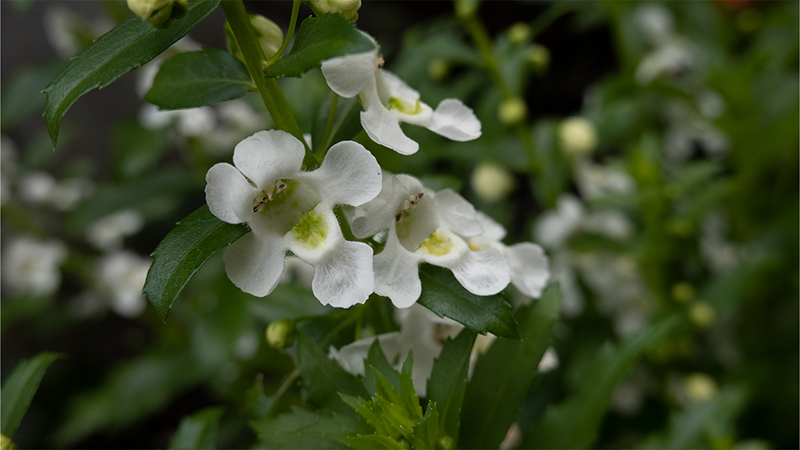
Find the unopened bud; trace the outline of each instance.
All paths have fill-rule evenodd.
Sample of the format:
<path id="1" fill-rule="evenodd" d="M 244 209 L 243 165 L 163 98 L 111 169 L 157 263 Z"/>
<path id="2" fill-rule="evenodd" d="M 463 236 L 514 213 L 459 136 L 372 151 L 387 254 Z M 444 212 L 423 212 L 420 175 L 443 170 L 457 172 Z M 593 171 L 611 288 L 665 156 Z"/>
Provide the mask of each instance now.
<path id="1" fill-rule="evenodd" d="M 690 320 L 699 327 L 706 328 L 713 324 L 716 318 L 716 311 L 708 302 L 698 302 L 690 307 L 689 314 Z"/>
<path id="2" fill-rule="evenodd" d="M 361 6 L 361 0 L 310 0 L 310 5 L 317 13 L 322 14 L 328 13 L 340 15 L 352 23 L 358 20 L 358 11 Z"/>
<path id="3" fill-rule="evenodd" d="M 687 395 L 691 400 L 701 402 L 710 400 L 716 397 L 718 390 L 717 385 L 714 379 L 708 375 L 703 373 L 695 373 L 687 376 L 684 381 L 684 387 Z"/>
<path id="4" fill-rule="evenodd" d="M 283 319 L 271 323 L 267 328 L 266 333 L 266 338 L 269 345 L 274 348 L 279 349 L 286 348 L 292 344 L 296 330 L 294 321 L 287 319 Z"/>
<path id="5" fill-rule="evenodd" d="M 143 20 L 150 22 L 154 27 L 161 28 L 165 28 L 169 26 L 173 20 L 182 17 L 188 9 L 188 0 L 127 0 L 127 4 L 129 9 Z"/>
<path id="6" fill-rule="evenodd" d="M 4 435 L 0 434 L 0 450 L 12 450 L 16 448 L 16 447 L 13 443 L 10 438 Z"/>
<path id="7" fill-rule="evenodd" d="M 436 446 L 437 449 L 448 450 L 452 450 L 456 448 L 455 442 L 453 438 L 449 436 L 444 435 L 437 441 Z"/>
<path id="8" fill-rule="evenodd" d="M 527 112 L 527 107 L 524 101 L 520 97 L 515 97 L 510 99 L 503 101 L 499 107 L 498 114 L 500 122 L 505 125 L 514 125 L 521 122 L 526 118 Z"/>
<path id="9" fill-rule="evenodd" d="M 559 138 L 562 150 L 570 156 L 579 157 L 585 156 L 591 153 L 597 145 L 597 134 L 594 125 L 586 119 L 579 117 L 572 117 L 563 121 L 559 128 Z"/>
<path id="10" fill-rule="evenodd" d="M 523 22 L 518 22 L 510 27 L 507 32 L 510 40 L 513 44 L 521 44 L 529 41 L 532 35 L 530 26 Z"/>
<path id="11" fill-rule="evenodd" d="M 254 14 L 249 16 L 251 24 L 253 28 L 266 58 L 270 58 L 276 54 L 281 47 L 284 37 L 281 28 L 275 23 L 269 19 L 261 15 Z M 225 23 L 225 33 L 227 45 L 230 52 L 240 60 L 245 63 L 244 56 L 236 40 L 229 23 Z"/>
<path id="12" fill-rule="evenodd" d="M 473 172 L 470 180 L 472 188 L 479 197 L 488 202 L 495 202 L 503 199 L 509 195 L 513 190 L 515 186 L 515 181 L 511 173 L 501 166 L 491 163 L 481 163 Z"/>
<path id="13" fill-rule="evenodd" d="M 468 19 L 474 17 L 477 11 L 479 4 L 479 0 L 455 0 L 454 3 L 456 16 L 461 19 Z"/>
<path id="14" fill-rule="evenodd" d="M 439 58 L 435 58 L 430 61 L 428 65 L 428 74 L 432 80 L 440 81 L 442 80 L 448 75 L 450 67 L 448 63 L 443 59 Z"/>
<path id="15" fill-rule="evenodd" d="M 694 287 L 690 283 L 686 282 L 681 282 L 674 285 L 672 289 L 672 295 L 675 300 L 680 303 L 686 303 L 694 299 L 696 293 Z"/>
<path id="16" fill-rule="evenodd" d="M 526 60 L 536 72 L 540 73 L 545 71 L 549 65 L 550 59 L 550 51 L 545 47 L 538 44 L 531 44 L 526 51 Z"/>

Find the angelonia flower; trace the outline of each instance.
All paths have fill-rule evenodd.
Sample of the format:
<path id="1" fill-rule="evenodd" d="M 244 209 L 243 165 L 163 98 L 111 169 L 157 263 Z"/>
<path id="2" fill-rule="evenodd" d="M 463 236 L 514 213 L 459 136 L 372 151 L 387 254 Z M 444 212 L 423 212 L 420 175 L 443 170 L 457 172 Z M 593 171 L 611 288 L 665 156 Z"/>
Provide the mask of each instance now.
<path id="1" fill-rule="evenodd" d="M 145 309 L 147 302 L 142 291 L 151 262 L 151 260 L 129 251 L 120 251 L 103 257 L 98 260 L 98 270 L 100 282 L 104 290 L 111 300 L 111 309 L 121 316 L 131 318 L 139 316 Z"/>
<path id="2" fill-rule="evenodd" d="M 346 98 L 357 96 L 365 110 L 361 112 L 361 123 L 365 131 L 373 141 L 405 155 L 414 154 L 419 148 L 418 143 L 407 137 L 400 127 L 400 122 L 421 126 L 452 140 L 459 141 L 469 141 L 481 136 L 481 124 L 471 109 L 456 99 L 446 99 L 439 103 L 435 110 L 420 100 L 419 93 L 394 74 L 382 68 L 384 61 L 377 48 L 375 50 L 333 58 L 322 62 L 321 69 L 330 88 L 337 94 Z"/>
<path id="3" fill-rule="evenodd" d="M 55 293 L 61 282 L 60 266 L 66 261 L 68 255 L 66 246 L 62 242 L 54 240 L 41 241 L 26 237 L 20 237 L 14 239 L 4 247 L 2 260 L 3 280 L 8 286 L 11 291 L 18 295 L 46 296 Z"/>
<path id="4" fill-rule="evenodd" d="M 337 204 L 359 206 L 375 198 L 381 189 L 381 169 L 374 157 L 359 144 L 351 141 L 340 142 L 330 148 L 320 168 L 309 173 L 301 170 L 305 150 L 303 144 L 290 134 L 277 130 L 259 132 L 241 141 L 234 149 L 233 164 L 218 163 L 207 172 L 206 200 L 212 213 L 222 221 L 235 224 L 244 223 L 253 231 L 225 249 L 223 257 L 227 275 L 235 285 L 247 293 L 262 297 L 270 293 L 280 281 L 287 250 L 315 268 L 311 291 L 324 304 L 346 307 L 365 302 L 373 290 L 372 249 L 367 244 L 345 240 L 332 209 Z"/>
<path id="5" fill-rule="evenodd" d="M 421 293 L 421 284 L 418 271 L 419 264 L 424 262 L 452 270 L 457 280 L 470 292 L 477 295 L 490 295 L 498 293 L 506 287 L 510 279 L 508 262 L 496 248 L 488 248 L 477 251 L 470 249 L 466 239 L 483 234 L 481 222 L 473 206 L 454 191 L 447 189 L 435 193 L 425 189 L 417 178 L 406 175 L 384 174 L 382 190 L 377 198 L 355 209 L 346 208 L 344 212 L 354 235 L 359 238 L 368 238 L 388 229 L 384 249 L 373 258 L 376 293 L 390 298 L 394 305 L 399 308 L 409 307 L 417 301 Z"/>

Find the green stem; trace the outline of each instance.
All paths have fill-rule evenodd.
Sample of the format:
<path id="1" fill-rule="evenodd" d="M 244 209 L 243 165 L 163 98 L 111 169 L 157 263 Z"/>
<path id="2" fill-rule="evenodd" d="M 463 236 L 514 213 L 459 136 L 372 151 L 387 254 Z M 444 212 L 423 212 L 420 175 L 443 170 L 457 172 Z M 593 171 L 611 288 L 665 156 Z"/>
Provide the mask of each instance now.
<path id="1" fill-rule="evenodd" d="M 294 0 L 291 15 L 289 27 L 287 33 L 283 42 L 276 54 L 271 57 L 267 63 L 267 65 L 270 65 L 281 59 L 283 54 L 287 47 L 293 35 L 296 25 L 301 0 Z"/>
<path id="2" fill-rule="evenodd" d="M 299 378 L 300 374 L 299 370 L 295 370 L 291 373 L 290 373 L 284 382 L 279 388 L 274 395 L 272 402 L 269 407 L 266 413 L 266 416 L 270 416 L 281 398 L 289 389 L 296 381 Z"/>
<path id="3" fill-rule="evenodd" d="M 334 92 L 332 99 L 323 139 L 319 148 L 320 150 L 320 158 L 324 157 L 330 145 L 332 130 L 339 98 L 340 96 Z"/>
<path id="4" fill-rule="evenodd" d="M 304 139 L 300 128 L 276 80 L 272 78 L 266 78 L 263 74 L 263 70 L 266 66 L 266 58 L 254 32 L 242 0 L 225 0 L 220 3 L 245 59 L 249 71 L 264 102 L 278 129 L 288 132 L 301 141 L 306 149 L 305 166 L 310 169 L 317 168 L 319 164 Z"/>

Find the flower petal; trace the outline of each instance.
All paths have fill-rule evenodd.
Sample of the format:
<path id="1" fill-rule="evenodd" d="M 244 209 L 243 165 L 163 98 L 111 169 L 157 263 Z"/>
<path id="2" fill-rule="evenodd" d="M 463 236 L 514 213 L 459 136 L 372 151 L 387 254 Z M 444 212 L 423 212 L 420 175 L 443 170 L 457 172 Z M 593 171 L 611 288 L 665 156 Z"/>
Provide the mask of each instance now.
<path id="1" fill-rule="evenodd" d="M 435 194 L 434 199 L 436 203 L 439 216 L 441 221 L 445 223 L 453 231 L 462 236 L 469 237 L 481 234 L 483 228 L 475 208 L 468 201 L 451 189 L 443 189 Z"/>
<path id="2" fill-rule="evenodd" d="M 483 230 L 480 236 L 486 240 L 495 241 L 502 241 L 506 235 L 506 231 L 503 226 L 486 214 L 480 211 L 476 211 L 479 223 L 481 224 Z"/>
<path id="3" fill-rule="evenodd" d="M 446 99 L 441 101 L 433 113 L 433 118 L 431 123 L 427 128 L 436 133 L 455 141 L 467 141 L 476 139 L 481 136 L 481 123 L 477 118 L 472 110 L 459 100 L 455 99 Z"/>
<path id="4" fill-rule="evenodd" d="M 508 263 L 498 250 L 491 248 L 479 252 L 467 251 L 453 264 L 446 266 L 452 270 L 457 280 L 471 293 L 482 296 L 497 294 L 507 286 L 510 280 L 510 275 Z"/>
<path id="5" fill-rule="evenodd" d="M 377 50 L 343 56 L 330 59 L 322 62 L 321 67 L 322 72 L 330 88 L 336 93 L 343 97 L 350 98 L 356 96 L 370 85 L 375 83 L 376 62 L 377 56 Z"/>
<path id="6" fill-rule="evenodd" d="M 285 178 L 294 178 L 300 170 L 305 152 L 304 146 L 297 138 L 286 132 L 278 130 L 268 130 L 258 132 L 237 144 L 234 150 L 233 160 L 236 167 L 259 188 L 263 188 L 268 184 L 278 179 Z"/>
<path id="7" fill-rule="evenodd" d="M 416 303 L 421 293 L 421 284 L 418 269 L 420 258 L 416 255 L 406 250 L 398 240 L 395 230 L 391 229 L 386 244 L 382 252 L 374 256 L 373 265 L 375 276 L 375 293 L 388 297 L 396 308 L 406 308 Z"/>
<path id="8" fill-rule="evenodd" d="M 417 152 L 419 148 L 418 143 L 405 135 L 400 126 L 400 118 L 387 109 L 381 102 L 374 84 L 364 94 L 361 102 L 365 104 L 365 111 L 362 111 L 360 115 L 362 125 L 365 131 L 373 141 L 394 150 L 403 155 L 409 155 Z"/>
<path id="9" fill-rule="evenodd" d="M 375 157 L 360 144 L 350 141 L 342 141 L 331 147 L 326 156 L 320 168 L 312 172 L 302 174 L 302 178 L 307 179 L 309 184 L 314 185 L 323 198 L 327 205 L 345 204 L 355 206 L 361 205 L 375 198 L 381 191 L 382 180 L 381 169 Z"/>
<path id="10" fill-rule="evenodd" d="M 541 296 L 542 291 L 546 285 L 550 277 L 550 273 L 548 267 L 548 260 L 544 253 L 542 247 L 532 243 L 524 242 L 507 247 L 505 256 L 507 257 L 511 277 L 511 281 L 518 290 L 527 296 L 537 298 Z"/>
<path id="11" fill-rule="evenodd" d="M 226 272 L 230 280 L 243 291 L 258 297 L 263 297 L 271 293 L 280 280 L 283 271 L 286 246 L 280 237 L 267 237 L 250 234 L 241 238 L 226 248 L 223 255 Z"/>
<path id="12" fill-rule="evenodd" d="M 344 213 L 354 235 L 358 238 L 367 238 L 389 228 L 404 200 L 410 195 L 424 192 L 423 186 L 416 178 L 402 174 L 396 175 L 383 171 L 381 192 L 376 198 L 356 208 L 343 208 Z"/>
<path id="13" fill-rule="evenodd" d="M 207 173 L 206 178 L 207 184 L 205 190 L 207 203 L 211 211 L 216 217 L 225 222 L 234 224 L 243 222 L 248 219 L 247 206 L 257 191 L 252 187 L 239 170 L 227 163 L 217 163 Z"/>
<path id="14" fill-rule="evenodd" d="M 322 304 L 342 308 L 348 308 L 356 304 L 364 304 L 373 291 L 374 279 L 372 264 L 373 251 L 371 247 L 363 243 L 343 240 L 337 249 L 335 257 L 330 257 L 315 265 L 315 272 L 312 284 L 312 291 Z"/>

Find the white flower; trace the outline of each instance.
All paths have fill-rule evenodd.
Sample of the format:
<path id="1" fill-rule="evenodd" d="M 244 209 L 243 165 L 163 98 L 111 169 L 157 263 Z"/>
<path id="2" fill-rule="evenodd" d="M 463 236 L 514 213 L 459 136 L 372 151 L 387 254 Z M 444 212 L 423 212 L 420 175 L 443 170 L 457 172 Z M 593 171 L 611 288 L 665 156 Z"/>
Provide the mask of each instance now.
<path id="1" fill-rule="evenodd" d="M 139 118 L 140 122 L 144 128 L 154 130 L 161 129 L 176 124 L 177 129 L 180 134 L 186 137 L 197 137 L 216 127 L 217 125 L 217 118 L 213 107 L 192 108 L 173 110 L 160 110 L 157 106 L 150 104 L 144 104 L 139 113 Z"/>
<path id="2" fill-rule="evenodd" d="M 315 268 L 311 291 L 322 303 L 340 307 L 348 307 L 358 303 L 364 303 L 373 289 L 372 249 L 364 243 L 345 241 L 332 207 L 337 204 L 360 205 L 374 198 L 380 190 L 381 170 L 375 158 L 362 146 L 351 141 L 341 142 L 331 147 L 320 168 L 312 172 L 300 171 L 304 155 L 304 145 L 285 131 L 272 130 L 259 132 L 237 144 L 233 156 L 234 166 L 223 162 L 214 166 L 207 173 L 206 199 L 212 214 L 227 223 L 247 223 L 253 232 L 226 248 L 223 256 L 228 277 L 243 291 L 258 296 L 265 296 L 273 290 L 281 278 L 287 249 Z"/>
<path id="3" fill-rule="evenodd" d="M 675 37 L 662 44 L 649 54 L 643 58 L 637 67 L 635 73 L 635 78 L 638 83 L 644 85 L 648 84 L 657 78 L 663 75 L 670 76 L 677 76 L 683 73 L 694 69 L 699 63 L 701 58 L 697 51 L 686 41 L 680 38 Z"/>
<path id="4" fill-rule="evenodd" d="M 581 160 L 576 162 L 575 167 L 575 180 L 579 190 L 583 197 L 587 199 L 592 199 L 602 197 L 611 194 L 627 194 L 631 193 L 635 190 L 636 184 L 633 178 L 626 172 L 611 166 L 597 164 L 589 160 Z"/>
<path id="5" fill-rule="evenodd" d="M 144 224 L 144 219 L 141 214 L 133 210 L 125 209 L 116 212 L 99 219 L 90 225 L 87 230 L 86 235 L 87 240 L 96 248 L 105 251 L 116 250 L 122 247 L 124 238 L 132 235 L 139 231 Z"/>
<path id="6" fill-rule="evenodd" d="M 59 5 L 54 5 L 44 11 L 43 20 L 45 35 L 48 41 L 60 58 L 70 58 L 91 44 L 92 40 L 104 34 L 114 26 L 106 17 L 90 21 L 72 11 Z"/>
<path id="7" fill-rule="evenodd" d="M 39 171 L 30 174 L 20 180 L 19 185 L 19 195 L 22 200 L 29 203 L 50 206 L 59 211 L 67 211 L 71 209 L 84 197 L 93 190 L 94 186 L 91 180 L 80 178 L 72 178 L 58 182 L 48 173 Z"/>
<path id="8" fill-rule="evenodd" d="M 593 123 L 581 117 L 571 117 L 564 120 L 559 127 L 558 132 L 561 148 L 569 155 L 577 157 L 582 157 L 587 155 L 595 149 L 598 139 L 596 130 Z"/>
<path id="9" fill-rule="evenodd" d="M 477 212 L 483 231 L 480 235 L 469 238 L 468 243 L 470 248 L 475 251 L 491 248 L 497 249 L 508 261 L 511 283 L 523 294 L 529 297 L 539 298 L 550 277 L 548 266 L 548 260 L 541 246 L 528 242 L 518 243 L 507 247 L 501 242 L 506 234 L 505 228 L 483 213 Z"/>
<path id="10" fill-rule="evenodd" d="M 420 100 L 419 93 L 410 87 L 398 77 L 382 68 L 383 60 L 376 50 L 334 58 L 323 62 L 321 68 L 328 84 L 333 91 L 343 97 L 350 98 L 357 95 L 365 110 L 361 112 L 361 122 L 364 129 L 372 140 L 405 155 L 414 154 L 420 146 L 404 134 L 400 126 L 400 121 L 425 127 L 434 132 L 455 141 L 467 141 L 475 139 L 481 135 L 481 123 L 475 116 L 472 110 L 457 99 L 444 99 L 435 110 Z"/>
<path id="11" fill-rule="evenodd" d="M 28 294 L 36 296 L 46 296 L 54 293 L 60 285 L 61 279 L 59 268 L 67 259 L 67 247 L 62 243 L 55 240 L 39 241 L 26 237 L 20 237 L 7 244 L 3 252 L 3 282 L 16 294 Z"/>
<path id="12" fill-rule="evenodd" d="M 150 258 L 145 258 L 128 251 L 121 251 L 101 258 L 98 262 L 101 285 L 111 299 L 111 309 L 121 316 L 130 318 L 139 316 L 144 310 L 146 306 L 146 299 L 142 291 L 151 262 Z"/>
<path id="13" fill-rule="evenodd" d="M 535 240 L 548 248 L 562 248 L 571 237 L 581 232 L 587 232 L 602 235 L 617 240 L 624 240 L 633 235 L 633 226 L 623 213 L 613 210 L 603 210 L 587 213 L 579 199 L 570 194 L 562 194 L 557 201 L 557 207 L 555 211 L 549 211 L 543 214 L 536 223 L 534 229 Z"/>
<path id="14" fill-rule="evenodd" d="M 457 280 L 469 291 L 477 295 L 491 295 L 499 292 L 506 287 L 510 279 L 508 263 L 497 249 L 491 248 L 472 252 L 464 238 L 479 236 L 483 231 L 479 218 L 473 206 L 454 191 L 447 189 L 435 193 L 425 190 L 419 180 L 407 175 L 384 174 L 381 194 L 374 200 L 354 210 L 347 207 L 344 211 L 355 237 L 366 238 L 388 229 L 384 250 L 374 256 L 373 265 L 375 276 L 375 292 L 390 298 L 397 308 L 406 308 L 415 303 L 421 294 L 421 284 L 418 271 L 419 264 L 423 262 L 451 269 Z"/>

